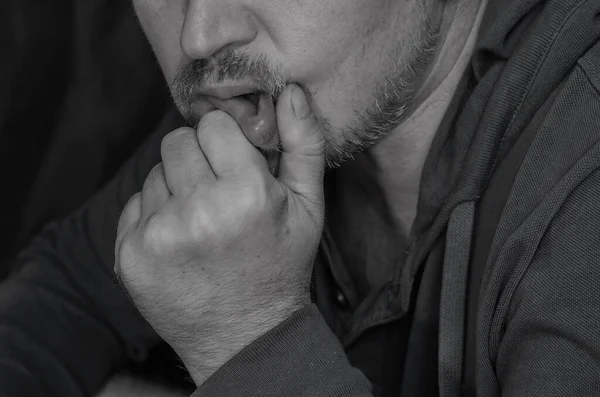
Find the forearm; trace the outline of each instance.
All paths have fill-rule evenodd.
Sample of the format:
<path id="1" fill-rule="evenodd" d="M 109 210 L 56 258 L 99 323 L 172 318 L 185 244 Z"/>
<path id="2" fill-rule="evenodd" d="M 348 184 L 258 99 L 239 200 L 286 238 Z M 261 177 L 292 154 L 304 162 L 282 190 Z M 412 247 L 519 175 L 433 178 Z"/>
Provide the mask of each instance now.
<path id="1" fill-rule="evenodd" d="M 25 274 L 18 274 L 0 288 L 0 375 L 0 396 L 23 397 L 37 397 L 59 395 L 78 397 L 89 396 L 100 388 L 106 376 L 125 359 L 122 343 L 98 315 L 94 308 L 72 289 L 59 274 L 46 272 L 46 277 L 42 279 L 33 278 Z M 24 266 L 25 273 L 35 270 Z"/>
<path id="2" fill-rule="evenodd" d="M 131 304 L 107 266 L 102 265 L 94 251 L 86 251 L 82 241 L 67 238 L 81 235 L 71 223 L 77 223 L 77 217 L 48 226 L 18 258 L 15 272 L 0 288 L 0 356 L 3 360 L 0 364 L 0 391 L 10 390 L 10 396 L 38 397 L 60 395 L 79 397 L 95 395 L 109 375 L 128 360 L 135 359 L 158 340 L 156 336 Z"/>
<path id="3" fill-rule="evenodd" d="M 0 288 L 0 395 L 8 389 L 11 397 L 22 395 L 32 397 L 52 395 L 87 396 L 95 394 L 111 372 L 126 360 L 142 360 L 145 354 L 159 339 L 132 304 L 114 276 L 114 247 L 118 217 L 130 196 L 141 189 L 144 179 L 151 168 L 160 161 L 160 142 L 163 136 L 180 122 L 175 113 L 171 113 L 108 185 L 88 201 L 83 207 L 66 218 L 47 227 L 18 257 L 14 272 Z"/>

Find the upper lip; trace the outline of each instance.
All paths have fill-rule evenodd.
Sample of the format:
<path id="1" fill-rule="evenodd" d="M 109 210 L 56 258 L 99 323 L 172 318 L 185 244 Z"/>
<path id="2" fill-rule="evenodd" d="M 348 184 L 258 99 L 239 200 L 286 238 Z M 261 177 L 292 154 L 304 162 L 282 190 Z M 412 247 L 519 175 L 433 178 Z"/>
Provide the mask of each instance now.
<path id="1" fill-rule="evenodd" d="M 253 85 L 247 85 L 240 84 L 236 85 L 228 85 L 218 86 L 204 87 L 198 92 L 199 96 L 204 96 L 213 97 L 224 100 L 230 99 L 237 96 L 250 94 L 258 91 L 257 87 Z"/>

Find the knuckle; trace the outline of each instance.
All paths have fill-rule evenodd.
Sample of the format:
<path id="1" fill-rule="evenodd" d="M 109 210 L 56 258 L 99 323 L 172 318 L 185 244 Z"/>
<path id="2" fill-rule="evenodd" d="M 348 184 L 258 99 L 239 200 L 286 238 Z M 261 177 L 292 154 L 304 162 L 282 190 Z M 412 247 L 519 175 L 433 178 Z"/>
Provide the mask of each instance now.
<path id="1" fill-rule="evenodd" d="M 166 216 L 161 216 L 161 214 L 156 213 L 149 217 L 141 233 L 141 237 L 143 245 L 145 251 L 150 253 L 154 256 L 162 256 L 167 255 L 173 251 L 176 246 L 176 238 L 177 234 Z"/>
<path id="2" fill-rule="evenodd" d="M 134 249 L 134 245 L 132 240 L 131 235 L 126 235 L 121 241 L 121 243 L 119 247 L 119 259 L 122 261 L 128 257 L 133 253 Z"/>
<path id="3" fill-rule="evenodd" d="M 147 176 L 144 182 L 143 189 L 144 190 L 146 190 L 150 187 L 156 183 L 156 181 L 162 179 L 164 175 L 164 171 L 163 164 L 162 162 L 154 166 Z"/>
<path id="4" fill-rule="evenodd" d="M 162 176 L 164 172 L 163 163 L 161 162 L 154 166 L 150 172 L 148 177 L 154 179 L 156 179 Z"/>
<path id="5" fill-rule="evenodd" d="M 162 139 L 161 142 L 161 149 L 163 150 L 167 149 L 166 150 L 170 149 L 174 146 L 175 146 L 182 131 L 178 129 L 166 134 Z"/>
<path id="6" fill-rule="evenodd" d="M 125 233 L 127 229 L 131 227 L 131 223 L 135 221 L 137 209 L 141 207 L 141 192 L 138 192 L 129 198 L 122 211 L 120 215 L 117 227 L 117 237 Z"/>
<path id="7" fill-rule="evenodd" d="M 239 126 L 235 120 L 227 113 L 221 110 L 213 110 L 203 116 L 198 126 L 197 133 L 197 137 L 201 147 L 211 144 L 213 139 L 219 139 L 230 134 L 233 131 L 239 130 Z"/>
<path id="8" fill-rule="evenodd" d="M 141 202 L 141 192 L 137 192 L 129 198 L 125 206 L 124 212 L 140 204 Z"/>
<path id="9" fill-rule="evenodd" d="M 267 208 L 269 203 L 269 188 L 263 178 L 252 178 L 254 179 L 243 188 L 239 198 L 240 200 L 240 207 L 243 212 L 254 213 L 261 212 Z"/>
<path id="10" fill-rule="evenodd" d="M 300 136 L 296 138 L 295 143 L 296 150 L 300 153 L 305 156 L 312 157 L 319 157 L 323 155 L 325 151 L 325 139 L 322 133 L 314 132 L 309 137 Z"/>
<path id="11" fill-rule="evenodd" d="M 325 149 L 325 138 L 321 135 L 314 134 L 313 139 L 306 143 L 302 149 L 306 156 L 315 157 L 320 157 L 324 155 Z"/>
<path id="12" fill-rule="evenodd" d="M 263 178 L 255 183 L 251 183 L 239 191 L 235 206 L 238 212 L 237 221 L 243 224 L 253 224 L 266 222 L 272 224 L 279 221 L 286 216 L 288 209 L 288 197 L 278 184 L 270 182 L 269 180 Z"/>
<path id="13" fill-rule="evenodd" d="M 195 243 L 206 240 L 210 235 L 218 235 L 218 231 L 216 230 L 218 223 L 215 218 L 212 211 L 207 210 L 205 206 L 207 204 L 202 204 L 199 202 L 195 202 L 188 206 L 185 206 L 180 214 L 180 218 L 183 225 L 183 230 L 187 240 L 190 242 Z"/>
<path id="14" fill-rule="evenodd" d="M 319 154 L 323 152 L 325 147 L 326 139 L 317 120 L 313 116 L 308 123 L 300 125 L 296 125 L 295 128 L 291 128 L 285 138 L 286 143 L 297 151 Z"/>
<path id="15" fill-rule="evenodd" d="M 161 142 L 161 153 L 167 153 L 173 151 L 178 151 L 180 147 L 185 140 L 189 135 L 194 133 L 192 129 L 188 127 L 181 127 L 169 133 L 164 136 Z"/>
<path id="16" fill-rule="evenodd" d="M 115 255 L 115 273 L 120 276 L 128 273 L 129 269 L 129 265 L 133 262 L 133 258 L 135 258 L 137 253 L 137 248 L 135 244 L 134 240 L 130 234 L 120 240 L 117 251 Z"/>

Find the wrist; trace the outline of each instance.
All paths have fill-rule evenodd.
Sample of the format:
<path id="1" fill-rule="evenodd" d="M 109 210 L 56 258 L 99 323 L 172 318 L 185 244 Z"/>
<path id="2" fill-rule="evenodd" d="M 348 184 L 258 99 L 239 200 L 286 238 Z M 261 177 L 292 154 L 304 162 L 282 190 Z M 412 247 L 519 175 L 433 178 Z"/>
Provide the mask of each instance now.
<path id="1" fill-rule="evenodd" d="M 188 341 L 172 346 L 178 355 L 196 385 L 199 386 L 228 361 L 246 346 L 239 341 L 233 340 L 233 334 L 227 336 L 220 332 L 205 332 L 198 333 L 197 339 Z"/>
<path id="2" fill-rule="evenodd" d="M 235 316 L 235 320 L 217 326 L 214 322 L 209 330 L 207 326 L 203 331 L 195 333 L 197 337 L 184 343 L 178 343 L 177 346 L 172 346 L 179 356 L 197 386 L 202 384 L 221 367 L 249 345 L 271 330 L 279 325 L 304 305 L 294 305 L 283 310 L 280 304 L 278 310 L 258 313 L 246 316 Z M 228 317 L 233 320 L 234 316 Z"/>
<path id="3" fill-rule="evenodd" d="M 181 358 L 183 363 L 194 383 L 198 388 L 217 371 L 221 366 L 212 366 L 202 363 L 198 360 L 193 360 Z"/>

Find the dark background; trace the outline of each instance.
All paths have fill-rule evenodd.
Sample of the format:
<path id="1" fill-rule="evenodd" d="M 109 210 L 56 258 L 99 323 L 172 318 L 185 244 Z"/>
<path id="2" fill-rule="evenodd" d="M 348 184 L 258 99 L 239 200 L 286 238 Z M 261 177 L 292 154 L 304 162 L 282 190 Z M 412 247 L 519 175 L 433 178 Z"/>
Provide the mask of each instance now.
<path id="1" fill-rule="evenodd" d="M 143 34 L 128 0 L 0 0 L 0 221 L 0 281 L 7 276 L 14 263 L 14 257 L 40 229 L 44 224 L 67 215 L 81 205 L 112 176 L 146 136 L 152 132 L 171 104 L 167 88 L 153 54 Z M 163 343 L 153 350 L 148 361 L 130 368 L 134 373 L 192 389 L 186 373 L 169 347 Z"/>
<path id="2" fill-rule="evenodd" d="M 150 48 L 136 20 L 130 2 L 126 0 L 1 0 L 0 5 L 0 169 L 1 173 L 0 186 L 1 207 L 0 279 L 6 275 L 12 263 L 11 259 L 44 224 L 51 220 L 62 217 L 78 207 L 109 179 L 145 136 L 149 135 L 170 102 L 166 86 Z"/>

